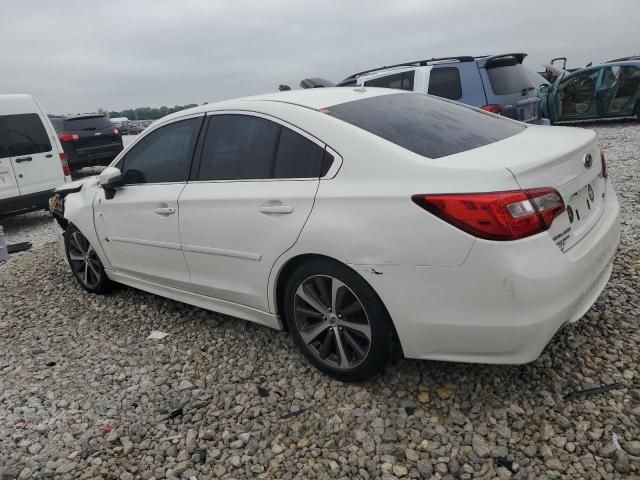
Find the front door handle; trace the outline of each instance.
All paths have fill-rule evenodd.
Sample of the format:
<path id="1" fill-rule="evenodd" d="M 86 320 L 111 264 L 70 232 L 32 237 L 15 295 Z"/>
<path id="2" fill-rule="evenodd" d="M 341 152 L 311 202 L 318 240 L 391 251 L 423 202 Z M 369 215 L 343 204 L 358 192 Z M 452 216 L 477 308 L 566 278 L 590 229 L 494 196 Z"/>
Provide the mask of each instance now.
<path id="1" fill-rule="evenodd" d="M 176 208 L 172 207 L 162 207 L 160 208 L 156 208 L 154 211 L 156 214 L 165 216 L 173 214 L 176 212 Z"/>
<path id="2" fill-rule="evenodd" d="M 288 214 L 293 213 L 294 209 L 292 206 L 286 205 L 273 205 L 269 206 L 262 206 L 258 209 L 261 213 L 270 214 Z"/>
<path id="3" fill-rule="evenodd" d="M 16 163 L 20 163 L 30 161 L 32 161 L 32 157 L 28 156 L 27 157 L 23 157 L 17 158 L 15 160 Z"/>

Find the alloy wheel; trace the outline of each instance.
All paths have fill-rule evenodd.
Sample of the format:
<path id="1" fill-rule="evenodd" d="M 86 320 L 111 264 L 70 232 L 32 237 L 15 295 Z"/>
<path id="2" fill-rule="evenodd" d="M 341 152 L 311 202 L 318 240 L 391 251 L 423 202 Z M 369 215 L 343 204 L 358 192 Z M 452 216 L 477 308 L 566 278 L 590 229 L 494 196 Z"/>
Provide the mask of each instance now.
<path id="1" fill-rule="evenodd" d="M 294 302 L 295 323 L 300 337 L 314 357 L 329 367 L 347 370 L 356 367 L 367 357 L 371 344 L 371 324 L 361 301 L 350 288 L 338 279 L 325 275 L 314 275 L 304 280 L 296 290 Z"/>
<path id="2" fill-rule="evenodd" d="M 76 276 L 85 288 L 94 289 L 98 287 L 101 279 L 101 270 L 100 261 L 95 251 L 88 241 L 80 232 L 76 230 L 68 238 L 68 256 L 71 267 Z"/>

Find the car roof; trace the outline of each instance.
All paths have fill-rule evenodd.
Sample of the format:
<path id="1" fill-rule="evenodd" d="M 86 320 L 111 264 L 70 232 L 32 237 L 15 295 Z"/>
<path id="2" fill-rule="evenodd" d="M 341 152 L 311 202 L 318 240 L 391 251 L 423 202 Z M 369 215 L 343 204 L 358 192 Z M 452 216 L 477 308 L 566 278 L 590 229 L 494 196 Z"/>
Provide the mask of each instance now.
<path id="1" fill-rule="evenodd" d="M 391 70 L 395 70 L 402 67 L 410 67 L 406 69 L 408 70 L 419 67 L 440 65 L 444 64 L 457 63 L 476 62 L 480 68 L 485 67 L 487 63 L 503 58 L 512 57 L 516 59 L 521 64 L 527 55 L 526 53 L 504 53 L 506 54 L 473 56 L 459 56 L 445 57 L 426 59 L 407 62 L 391 65 L 379 67 L 355 73 L 342 80 L 338 85 L 349 83 L 363 76 L 379 72 L 387 72 Z"/>
<path id="2" fill-rule="evenodd" d="M 633 65 L 636 66 L 640 65 L 640 59 L 636 60 L 631 59 L 633 60 L 629 60 L 613 61 L 604 63 L 596 66 L 596 67 L 617 66 Z"/>
<path id="3" fill-rule="evenodd" d="M 249 103 L 264 102 L 275 102 L 284 103 L 315 110 L 321 110 L 328 107 L 357 100 L 385 95 L 402 93 L 412 94 L 408 92 L 385 88 L 357 87 L 353 88 L 337 87 L 329 87 L 327 88 L 319 88 L 283 91 L 252 96 L 212 103 L 177 112 L 164 117 L 162 121 L 182 117 L 186 115 L 224 110 L 247 110 Z"/>
<path id="4" fill-rule="evenodd" d="M 73 120 L 85 118 L 94 118 L 105 117 L 106 119 L 106 115 L 98 113 L 89 113 L 85 114 L 75 114 L 60 116 L 66 120 Z"/>
<path id="5" fill-rule="evenodd" d="M 627 66 L 631 65 L 640 67 L 640 61 L 634 60 L 628 60 L 630 61 L 625 61 L 606 63 L 594 65 L 575 70 L 563 76 L 563 81 L 574 76 L 582 73 L 600 69 L 605 67 L 620 66 Z"/>

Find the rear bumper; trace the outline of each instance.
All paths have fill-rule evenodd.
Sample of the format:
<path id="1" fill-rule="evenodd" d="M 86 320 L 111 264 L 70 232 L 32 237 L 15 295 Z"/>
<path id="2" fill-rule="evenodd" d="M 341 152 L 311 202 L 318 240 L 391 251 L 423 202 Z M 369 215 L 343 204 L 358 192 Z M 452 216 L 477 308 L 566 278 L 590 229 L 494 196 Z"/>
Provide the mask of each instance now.
<path id="1" fill-rule="evenodd" d="M 0 200 L 0 216 L 6 216 L 24 213 L 40 209 L 46 209 L 48 206 L 48 200 L 53 194 L 53 189 L 40 192 Z"/>
<path id="2" fill-rule="evenodd" d="M 108 165 L 123 149 L 122 143 L 118 144 L 107 145 L 77 149 L 68 147 L 64 148 L 70 168 L 78 168 L 86 166 L 99 165 Z"/>
<path id="3" fill-rule="evenodd" d="M 512 242 L 493 242 L 477 240 L 465 262 L 457 267 L 375 266 L 376 274 L 371 274 L 371 266 L 354 266 L 371 284 L 387 307 L 396 327 L 405 356 L 414 358 L 486 363 L 520 364 L 535 360 L 559 328 L 565 324 L 579 320 L 595 301 L 605 286 L 611 274 L 613 258 L 619 241 L 619 203 L 609 183 L 606 208 L 598 222 L 586 237 L 566 253 L 562 253 L 547 233 Z"/>

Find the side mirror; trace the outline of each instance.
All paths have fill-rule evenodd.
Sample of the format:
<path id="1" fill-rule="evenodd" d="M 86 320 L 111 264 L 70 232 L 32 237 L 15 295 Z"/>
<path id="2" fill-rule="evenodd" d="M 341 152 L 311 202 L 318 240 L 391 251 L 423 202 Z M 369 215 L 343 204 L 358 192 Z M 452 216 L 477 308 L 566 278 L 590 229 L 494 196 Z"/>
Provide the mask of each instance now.
<path id="1" fill-rule="evenodd" d="M 105 192 L 105 198 L 109 199 L 113 198 L 115 194 L 115 190 L 119 187 L 123 185 L 123 178 L 121 172 L 118 168 L 114 167 L 106 167 L 101 173 L 98 178 L 100 186 Z"/>
<path id="2" fill-rule="evenodd" d="M 547 84 L 541 84 L 539 88 L 539 93 L 549 93 L 549 87 L 551 87 Z"/>

